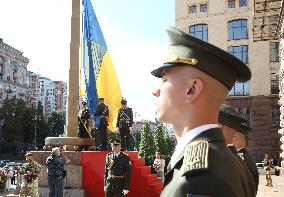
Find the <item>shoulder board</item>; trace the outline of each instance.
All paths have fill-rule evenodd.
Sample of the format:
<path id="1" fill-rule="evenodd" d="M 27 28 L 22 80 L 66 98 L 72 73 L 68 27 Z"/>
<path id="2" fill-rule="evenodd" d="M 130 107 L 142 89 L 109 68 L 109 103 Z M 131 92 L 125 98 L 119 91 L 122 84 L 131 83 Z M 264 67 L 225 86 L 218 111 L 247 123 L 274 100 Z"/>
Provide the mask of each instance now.
<path id="1" fill-rule="evenodd" d="M 240 153 L 242 152 L 238 153 L 238 155 L 243 161 L 244 159 L 244 153 Z"/>
<path id="2" fill-rule="evenodd" d="M 196 141 L 189 144 L 187 146 L 185 150 L 182 169 L 183 171 L 183 175 L 188 172 L 189 172 L 197 170 L 204 170 L 208 169 L 208 159 L 209 145 L 207 141 L 201 140 L 203 141 Z"/>

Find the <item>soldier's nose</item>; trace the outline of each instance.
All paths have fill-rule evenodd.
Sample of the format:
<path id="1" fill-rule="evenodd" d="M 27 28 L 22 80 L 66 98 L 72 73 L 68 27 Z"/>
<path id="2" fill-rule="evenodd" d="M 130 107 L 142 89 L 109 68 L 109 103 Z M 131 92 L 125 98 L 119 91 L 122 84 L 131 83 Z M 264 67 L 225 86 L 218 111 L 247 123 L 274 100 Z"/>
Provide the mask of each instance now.
<path id="1" fill-rule="evenodd" d="M 152 92 L 153 95 L 157 97 L 160 95 L 160 89 L 157 88 L 157 89 Z"/>

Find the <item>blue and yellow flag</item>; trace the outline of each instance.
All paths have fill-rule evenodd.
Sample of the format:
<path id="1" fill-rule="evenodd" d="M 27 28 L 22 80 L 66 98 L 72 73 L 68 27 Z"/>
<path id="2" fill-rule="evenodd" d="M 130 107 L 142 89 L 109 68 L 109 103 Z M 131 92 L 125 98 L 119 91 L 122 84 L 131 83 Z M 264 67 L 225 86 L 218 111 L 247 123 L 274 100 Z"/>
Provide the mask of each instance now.
<path id="1" fill-rule="evenodd" d="M 83 40 L 82 48 L 83 52 L 82 56 L 83 64 L 83 68 L 85 76 L 86 99 L 88 103 L 91 113 L 94 113 L 98 104 L 98 97 L 103 97 L 105 101 L 109 108 L 109 129 L 115 132 L 117 115 L 118 111 L 121 106 L 121 100 L 122 98 L 121 91 L 115 69 L 110 55 L 107 49 L 106 43 L 91 2 L 90 0 L 83 0 L 83 18 L 82 26 L 83 34 L 82 32 Z"/>

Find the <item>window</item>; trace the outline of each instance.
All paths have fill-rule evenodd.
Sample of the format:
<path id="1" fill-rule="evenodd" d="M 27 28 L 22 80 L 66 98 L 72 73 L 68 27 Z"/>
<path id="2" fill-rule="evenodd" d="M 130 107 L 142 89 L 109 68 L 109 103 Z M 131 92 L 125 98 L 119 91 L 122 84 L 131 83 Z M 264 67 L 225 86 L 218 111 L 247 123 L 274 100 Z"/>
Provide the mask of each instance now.
<path id="1" fill-rule="evenodd" d="M 247 6 L 247 0 L 239 0 L 239 7 L 242 7 Z"/>
<path id="2" fill-rule="evenodd" d="M 229 93 L 230 96 L 244 96 L 249 95 L 249 83 L 247 82 L 236 82 L 232 88 Z"/>
<path id="3" fill-rule="evenodd" d="M 208 42 L 208 28 L 207 24 L 199 24 L 191 26 L 189 28 L 189 34 L 204 41 Z"/>
<path id="4" fill-rule="evenodd" d="M 249 108 L 245 107 L 238 107 L 240 108 L 235 108 L 238 113 L 244 118 L 248 121 L 248 127 L 250 124 L 250 112 Z"/>
<path id="5" fill-rule="evenodd" d="M 280 128 L 280 107 L 278 106 L 273 106 L 272 109 L 272 128 Z"/>
<path id="6" fill-rule="evenodd" d="M 189 14 L 193 14 L 196 13 L 196 6 L 195 5 L 193 6 L 189 6 Z"/>
<path id="7" fill-rule="evenodd" d="M 279 42 L 270 42 L 270 62 L 279 62 L 279 55 L 278 57 L 279 51 Z"/>
<path id="8" fill-rule="evenodd" d="M 235 8 L 235 0 L 228 0 L 228 8 Z"/>
<path id="9" fill-rule="evenodd" d="M 230 53 L 245 63 L 248 64 L 248 46 L 246 45 L 241 45 L 239 46 L 230 46 L 228 49 L 229 53 Z"/>
<path id="10" fill-rule="evenodd" d="M 230 21 L 228 23 L 228 40 L 234 40 L 247 39 L 248 37 L 247 24 L 247 20 L 245 19 L 238 19 L 240 20 L 236 20 Z"/>
<path id="11" fill-rule="evenodd" d="M 207 12 L 207 4 L 201 4 L 200 7 L 200 12 Z"/>
<path id="12" fill-rule="evenodd" d="M 277 74 L 275 73 L 271 73 L 271 94 L 279 94 L 279 79 Z"/>

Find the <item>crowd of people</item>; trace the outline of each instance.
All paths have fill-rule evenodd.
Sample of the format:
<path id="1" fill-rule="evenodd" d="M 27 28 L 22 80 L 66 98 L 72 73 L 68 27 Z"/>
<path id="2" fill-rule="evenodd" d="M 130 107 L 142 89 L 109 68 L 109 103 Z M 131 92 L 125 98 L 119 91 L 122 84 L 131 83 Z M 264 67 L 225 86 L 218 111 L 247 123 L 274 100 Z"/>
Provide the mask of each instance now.
<path id="1" fill-rule="evenodd" d="M 18 172 L 18 168 L 16 167 L 11 167 L 5 166 L 2 168 L 0 168 L 0 190 L 3 191 L 9 191 L 13 185 L 20 185 L 21 183 L 21 178 Z"/>

